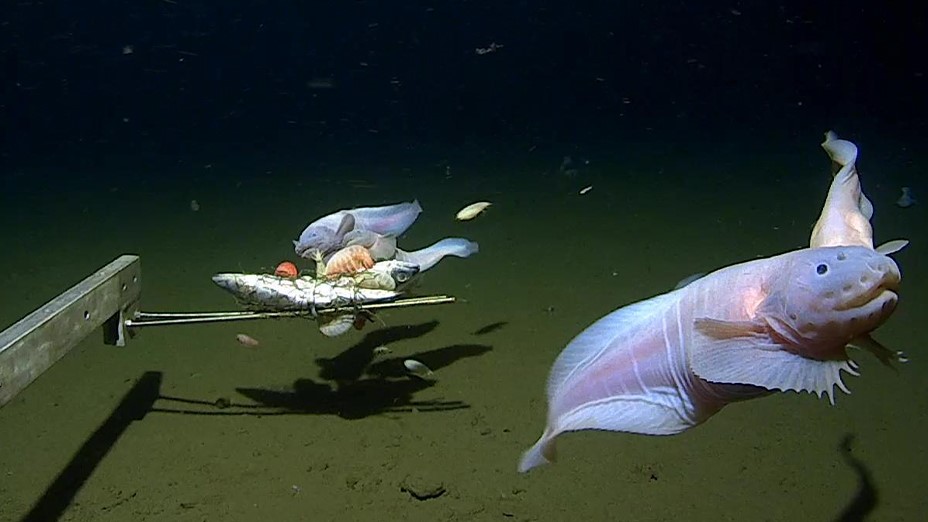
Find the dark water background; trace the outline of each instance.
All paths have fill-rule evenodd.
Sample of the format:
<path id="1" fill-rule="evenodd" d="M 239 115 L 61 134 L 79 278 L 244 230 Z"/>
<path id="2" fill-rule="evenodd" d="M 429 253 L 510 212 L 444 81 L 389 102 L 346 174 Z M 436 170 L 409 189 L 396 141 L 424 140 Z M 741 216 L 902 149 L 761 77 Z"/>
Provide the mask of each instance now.
<path id="1" fill-rule="evenodd" d="M 923 431 L 928 429 L 924 318 L 928 303 L 925 206 L 895 207 L 901 186 L 926 195 L 925 7 L 888 8 L 872 3 L 618 2 L 150 2 L 8 2 L 0 13 L 0 238 L 0 326 L 7 326 L 122 253 L 140 254 L 143 262 L 143 310 L 226 310 L 234 305 L 208 278 L 219 270 L 266 271 L 293 254 L 290 242 L 310 220 L 338 209 L 419 199 L 426 211 L 399 244 L 414 249 L 445 236 L 465 236 L 481 243 L 477 257 L 447 260 L 425 277 L 420 292 L 457 295 L 456 305 L 387 312 L 366 330 L 327 340 L 307 321 L 283 321 L 146 330 L 125 349 L 106 347 L 94 335 L 0 411 L 0 520 L 52 514 L 64 520 L 443 520 L 858 520 L 914 520 L 926 511 Z M 669 439 L 593 432 L 563 436 L 559 464 L 521 477 L 515 461 L 543 428 L 543 382 L 557 353 L 590 322 L 618 307 L 665 291 L 687 275 L 804 246 L 827 189 L 830 165 L 818 145 L 828 128 L 858 144 L 863 187 L 875 204 L 875 242 L 904 237 L 913 243 L 897 257 L 904 276 L 900 307 L 876 336 L 887 346 L 909 352 L 911 362 L 896 373 L 861 355 L 862 374 L 834 407 L 806 395 L 785 394 L 732 406 L 699 428 Z M 104 435 L 126 393 L 148 373 L 161 375 L 159 407 L 110 440 Z M 420 358 L 437 370 L 435 386 L 422 387 L 390 373 L 407 357 Z M 464 224 L 452 219 L 459 207 L 484 198 L 495 203 L 485 217 Z M 447 491 L 437 499 L 415 501 L 407 490 L 440 485 Z M 239 331 L 262 340 L 255 350 L 235 343 Z M 390 346 L 390 356 L 370 362 L 371 349 Z M 840 448 L 850 435 L 852 462 Z"/>

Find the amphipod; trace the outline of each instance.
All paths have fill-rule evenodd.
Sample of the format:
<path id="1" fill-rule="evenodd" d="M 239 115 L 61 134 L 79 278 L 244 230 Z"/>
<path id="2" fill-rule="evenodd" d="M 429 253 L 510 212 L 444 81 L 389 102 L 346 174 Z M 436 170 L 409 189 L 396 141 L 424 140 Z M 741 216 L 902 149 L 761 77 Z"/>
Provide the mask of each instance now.
<path id="1" fill-rule="evenodd" d="M 492 203 L 488 202 L 483 202 L 477 202 L 469 205 L 460 210 L 456 215 L 456 219 L 460 221 L 465 221 L 472 220 L 485 211 Z"/>
<path id="2" fill-rule="evenodd" d="M 340 250 L 333 255 L 326 265 L 325 273 L 326 277 L 333 277 L 346 274 L 352 274 L 372 268 L 375 263 L 368 249 L 359 245 L 352 245 Z"/>

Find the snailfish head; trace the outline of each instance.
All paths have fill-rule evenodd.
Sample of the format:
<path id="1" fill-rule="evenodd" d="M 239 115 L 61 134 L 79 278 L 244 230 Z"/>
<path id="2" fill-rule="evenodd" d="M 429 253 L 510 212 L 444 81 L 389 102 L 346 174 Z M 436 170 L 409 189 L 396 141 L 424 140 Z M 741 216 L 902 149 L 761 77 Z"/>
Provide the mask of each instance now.
<path id="1" fill-rule="evenodd" d="M 312 226 L 304 230 L 297 241 L 294 241 L 294 249 L 296 254 L 301 257 L 309 259 L 317 252 L 323 255 L 330 253 L 338 248 L 340 241 L 335 231 L 328 227 L 322 226 Z"/>
<path id="2" fill-rule="evenodd" d="M 845 346 L 851 339 L 869 333 L 885 322 L 894 310 L 898 299 L 896 291 L 901 281 L 901 274 L 895 262 L 887 256 L 863 246 L 837 246 L 810 249 L 796 253 L 785 271 L 778 276 L 765 307 L 772 316 L 770 324 L 800 355 L 817 359 L 843 358 Z"/>

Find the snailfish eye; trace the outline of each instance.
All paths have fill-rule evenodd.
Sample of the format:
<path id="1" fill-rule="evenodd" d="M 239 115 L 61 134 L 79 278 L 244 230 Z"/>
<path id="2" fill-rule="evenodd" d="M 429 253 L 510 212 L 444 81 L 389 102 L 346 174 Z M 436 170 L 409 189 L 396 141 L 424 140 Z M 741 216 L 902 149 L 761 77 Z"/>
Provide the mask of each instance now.
<path id="1" fill-rule="evenodd" d="M 821 264 L 817 265 L 816 270 L 817 274 L 822 275 L 826 274 L 828 270 L 828 266 L 825 264 Z"/>

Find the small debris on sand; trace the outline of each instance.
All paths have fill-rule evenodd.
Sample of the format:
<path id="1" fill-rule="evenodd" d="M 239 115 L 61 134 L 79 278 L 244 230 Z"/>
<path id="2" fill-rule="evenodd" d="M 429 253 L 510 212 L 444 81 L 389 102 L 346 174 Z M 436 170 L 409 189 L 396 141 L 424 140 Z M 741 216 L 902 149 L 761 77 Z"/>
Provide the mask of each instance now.
<path id="1" fill-rule="evenodd" d="M 260 345 L 260 342 L 256 339 L 248 335 L 243 333 L 236 334 L 236 340 L 241 344 L 245 346 L 252 347 L 256 347 Z"/>

